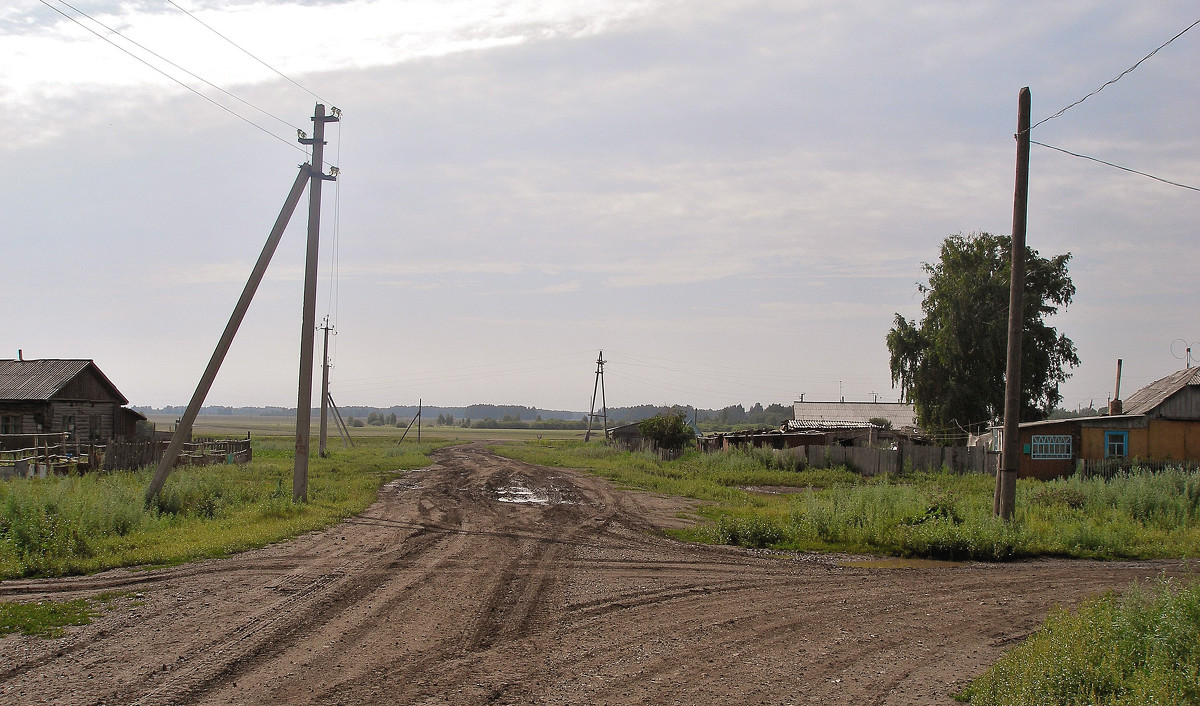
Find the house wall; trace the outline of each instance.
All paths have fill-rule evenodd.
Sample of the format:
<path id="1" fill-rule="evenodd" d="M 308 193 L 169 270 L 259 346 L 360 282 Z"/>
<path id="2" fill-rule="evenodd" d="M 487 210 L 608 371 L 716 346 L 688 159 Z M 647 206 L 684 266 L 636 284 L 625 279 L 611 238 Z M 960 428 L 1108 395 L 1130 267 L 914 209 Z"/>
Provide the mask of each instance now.
<path id="1" fill-rule="evenodd" d="M 50 433 L 73 432 L 72 440 L 84 442 L 94 440 L 104 442 L 114 437 L 114 419 L 120 406 L 114 403 L 75 401 L 50 401 L 49 406 L 48 424 L 44 431 Z M 68 428 L 66 417 L 74 418 L 74 429 Z"/>
<path id="2" fill-rule="evenodd" d="M 1074 471 L 1076 460 L 1079 456 L 1081 445 L 1079 423 L 1072 420 L 1065 420 L 1058 424 L 1039 425 L 1020 429 L 1020 456 L 1018 466 L 1018 478 L 1035 478 L 1047 480 L 1068 475 Z M 1070 435 L 1072 439 L 1072 457 L 1068 459 L 1034 459 L 1031 452 L 1032 439 L 1033 435 Z"/>
<path id="3" fill-rule="evenodd" d="M 48 419 L 48 404 L 43 401 L 29 401 L 9 400 L 0 402 L 0 415 L 19 418 L 19 434 L 28 434 L 50 432 L 45 426 Z"/>
<path id="4" fill-rule="evenodd" d="M 1200 386 L 1188 385 L 1174 394 L 1151 412 L 1154 416 L 1177 420 L 1200 420 Z"/>
<path id="5" fill-rule="evenodd" d="M 1084 444 L 1080 457 L 1088 459 L 1103 459 L 1105 450 L 1104 439 L 1105 431 L 1127 431 L 1129 435 L 1128 457 L 1149 460 L 1190 460 L 1200 462 L 1200 421 L 1179 421 L 1160 419 L 1151 419 L 1145 428 L 1125 428 L 1118 426 L 1084 428 L 1083 433 Z"/>

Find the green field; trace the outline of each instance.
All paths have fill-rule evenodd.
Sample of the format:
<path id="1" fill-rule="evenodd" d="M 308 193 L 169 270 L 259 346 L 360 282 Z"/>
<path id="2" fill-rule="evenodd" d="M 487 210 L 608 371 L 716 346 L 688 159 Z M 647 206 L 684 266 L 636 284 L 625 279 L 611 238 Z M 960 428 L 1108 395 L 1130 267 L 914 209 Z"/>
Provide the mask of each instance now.
<path id="1" fill-rule="evenodd" d="M 275 437 L 294 436 L 295 417 L 268 415 L 249 416 L 239 415 L 202 415 L 197 417 L 193 430 L 196 436 L 221 436 L 244 437 L 248 431 L 255 438 L 262 436 Z M 504 440 L 582 439 L 585 431 L 579 430 L 472 429 L 451 426 L 434 426 L 425 422 L 419 431 L 422 441 L 431 439 L 447 441 Z M 404 427 L 369 426 L 351 427 L 350 434 L 352 439 L 385 439 L 398 440 L 404 432 Z M 174 428 L 177 417 L 169 415 L 149 415 L 149 420 L 161 431 L 168 431 Z M 343 448 L 343 442 L 331 419 L 328 425 L 327 444 L 330 449 Z M 310 428 L 314 447 L 318 438 L 319 421 L 314 418 Z M 418 428 L 414 425 L 405 439 L 406 443 L 417 438 Z"/>

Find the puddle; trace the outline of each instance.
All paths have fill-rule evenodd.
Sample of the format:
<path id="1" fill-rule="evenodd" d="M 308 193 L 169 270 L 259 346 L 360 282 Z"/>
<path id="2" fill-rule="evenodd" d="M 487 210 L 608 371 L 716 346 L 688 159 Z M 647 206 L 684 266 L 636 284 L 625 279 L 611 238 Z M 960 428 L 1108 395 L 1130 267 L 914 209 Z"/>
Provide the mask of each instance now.
<path id="1" fill-rule="evenodd" d="M 550 483 L 537 487 L 531 487 L 526 478 L 509 478 L 506 485 L 492 489 L 498 501 L 507 503 L 534 504 L 542 505 L 571 503 L 573 499 L 569 489 L 560 487 Z"/>
<path id="2" fill-rule="evenodd" d="M 514 482 L 502 488 L 497 488 L 495 491 L 498 502 L 532 504 L 548 504 L 550 500 L 549 496 L 529 488 L 517 482 Z"/>
<path id="3" fill-rule="evenodd" d="M 912 558 L 881 558 L 874 559 L 843 561 L 838 562 L 839 566 L 854 568 L 900 569 L 909 568 L 943 568 L 961 566 L 965 565 L 965 562 Z"/>

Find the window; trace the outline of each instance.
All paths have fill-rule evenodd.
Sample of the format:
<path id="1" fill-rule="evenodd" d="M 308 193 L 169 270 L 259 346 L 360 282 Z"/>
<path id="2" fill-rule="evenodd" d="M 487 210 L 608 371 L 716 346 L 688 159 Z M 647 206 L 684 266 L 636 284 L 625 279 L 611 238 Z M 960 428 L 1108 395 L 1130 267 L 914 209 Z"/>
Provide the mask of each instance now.
<path id="1" fill-rule="evenodd" d="M 62 431 L 67 432 L 70 438 L 74 440 L 75 430 L 75 417 L 72 415 L 64 415 L 62 418 Z"/>
<path id="2" fill-rule="evenodd" d="M 17 434 L 21 433 L 21 417 L 16 415 L 4 415 L 0 417 L 0 433 L 5 434 Z"/>
<path id="3" fill-rule="evenodd" d="M 1128 456 L 1128 432 L 1122 431 L 1105 431 L 1105 458 L 1122 458 Z"/>
<path id="4" fill-rule="evenodd" d="M 99 442 L 101 439 L 101 415 L 97 414 L 92 414 L 88 416 L 88 440 L 91 442 Z"/>
<path id="5" fill-rule="evenodd" d="M 1031 457 L 1036 460 L 1069 459 L 1073 458 L 1072 451 L 1072 435 L 1032 435 L 1031 442 Z"/>

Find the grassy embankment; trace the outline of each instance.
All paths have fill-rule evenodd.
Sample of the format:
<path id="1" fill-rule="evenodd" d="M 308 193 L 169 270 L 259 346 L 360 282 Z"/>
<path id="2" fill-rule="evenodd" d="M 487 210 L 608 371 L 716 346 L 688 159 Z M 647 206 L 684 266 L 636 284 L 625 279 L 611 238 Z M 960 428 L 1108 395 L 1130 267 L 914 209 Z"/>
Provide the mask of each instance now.
<path id="1" fill-rule="evenodd" d="M 1145 704 L 1179 705 L 1200 703 L 1200 582 L 1183 588 L 1168 579 L 1148 587 L 1135 585 L 1121 597 L 1110 594 L 1085 602 L 1073 611 L 1055 609 L 1037 634 L 1013 649 L 955 698 L 982 706 L 1013 706 L 1033 704 L 1090 704 L 1096 706 L 1141 706 Z"/>
<path id="2" fill-rule="evenodd" d="M 706 454 L 688 452 L 677 461 L 663 462 L 652 454 L 619 452 L 605 446 L 567 441 L 543 441 L 499 446 L 497 452 L 531 463 L 588 469 L 619 484 L 703 501 L 698 511 L 708 522 L 676 534 L 687 540 L 783 549 L 854 552 L 946 559 L 1004 560 L 1042 555 L 1094 558 L 1174 558 L 1198 556 L 1200 545 L 1200 474 L 1179 471 L 1153 474 L 1133 474 L 1108 480 L 1065 479 L 1047 482 L 1019 480 L 1015 520 L 1007 524 L 992 517 L 993 477 L 978 474 L 916 473 L 865 478 L 844 469 L 805 469 L 797 466 L 793 454 L 768 450 Z M 779 486 L 796 492 L 764 493 L 745 489 L 752 486 Z"/>
<path id="3" fill-rule="evenodd" d="M 143 498 L 152 470 L 27 480 L 21 479 L 0 483 L 0 578 L 87 573 L 119 566 L 169 564 L 229 554 L 328 526 L 363 510 L 373 501 L 380 485 L 401 470 L 427 465 L 429 451 L 445 442 L 395 445 L 395 438 L 359 440 L 356 449 L 331 448 L 330 458 L 310 460 L 308 503 L 292 503 L 293 438 L 255 440 L 253 462 L 246 465 L 177 469 L 169 478 L 158 502 L 147 508 Z"/>

